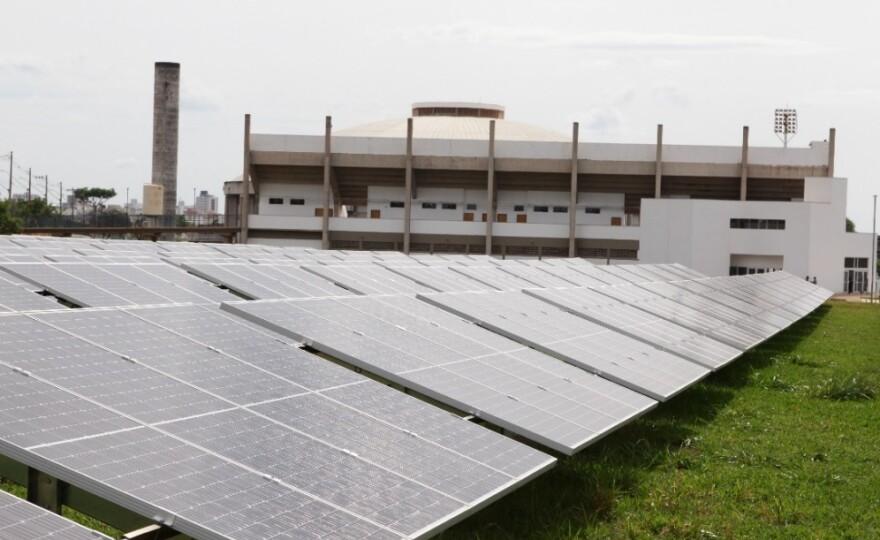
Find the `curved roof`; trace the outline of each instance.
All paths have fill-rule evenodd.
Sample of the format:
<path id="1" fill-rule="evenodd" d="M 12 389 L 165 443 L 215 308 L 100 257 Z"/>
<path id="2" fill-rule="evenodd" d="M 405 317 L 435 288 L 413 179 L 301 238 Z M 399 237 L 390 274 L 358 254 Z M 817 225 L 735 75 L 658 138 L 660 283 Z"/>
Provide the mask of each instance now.
<path id="1" fill-rule="evenodd" d="M 413 138 L 418 139 L 451 139 L 488 140 L 490 118 L 433 116 L 419 116 L 413 118 Z M 571 142 L 571 137 L 566 135 L 528 124 L 497 119 L 495 135 L 496 140 Z M 335 136 L 393 138 L 406 138 L 407 130 L 407 118 L 400 118 L 369 123 L 333 132 Z"/>

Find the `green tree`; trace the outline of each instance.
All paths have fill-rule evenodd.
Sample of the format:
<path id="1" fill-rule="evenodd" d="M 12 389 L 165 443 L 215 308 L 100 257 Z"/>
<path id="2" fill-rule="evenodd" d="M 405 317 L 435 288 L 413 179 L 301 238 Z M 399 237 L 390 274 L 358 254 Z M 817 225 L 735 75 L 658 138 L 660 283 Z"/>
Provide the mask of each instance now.
<path id="1" fill-rule="evenodd" d="M 45 224 L 53 216 L 57 213 L 55 208 L 47 203 L 43 198 L 35 198 L 28 201 L 15 201 L 12 206 L 13 213 L 23 220 L 26 225 L 31 226 L 41 224 Z"/>
<path id="2" fill-rule="evenodd" d="M 16 234 L 21 232 L 22 228 L 22 220 L 12 215 L 10 211 L 11 203 L 8 201 L 0 201 L 0 234 Z"/>
<path id="3" fill-rule="evenodd" d="M 103 209 L 106 201 L 116 196 L 116 191 L 112 188 L 76 188 L 73 193 L 76 201 L 80 203 L 83 209 L 83 215 L 85 215 L 85 208 L 86 204 L 92 207 L 93 213 L 93 219 L 96 220 L 99 208 Z"/>
<path id="4" fill-rule="evenodd" d="M 847 217 L 846 220 L 846 232 L 851 233 L 857 232 L 856 231 L 855 225 L 854 223 L 851 219 Z"/>

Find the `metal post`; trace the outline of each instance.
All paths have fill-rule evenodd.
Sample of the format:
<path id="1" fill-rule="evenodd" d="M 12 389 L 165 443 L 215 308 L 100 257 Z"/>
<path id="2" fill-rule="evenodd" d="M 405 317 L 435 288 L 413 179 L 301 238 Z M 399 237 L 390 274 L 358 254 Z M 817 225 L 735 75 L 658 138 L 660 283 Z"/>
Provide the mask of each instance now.
<path id="1" fill-rule="evenodd" d="M 9 173 L 8 196 L 8 200 L 12 200 L 13 180 L 13 153 L 14 152 L 10 151 L 9 158 Z"/>
<path id="2" fill-rule="evenodd" d="M 873 217 L 872 234 L 871 238 L 872 242 L 872 257 L 869 266 L 871 273 L 871 301 L 874 302 L 877 268 L 877 245 L 876 222 L 877 201 L 877 197 L 876 193 L 873 197 Z"/>
<path id="3" fill-rule="evenodd" d="M 63 215 L 63 182 L 59 182 L 59 213 Z"/>

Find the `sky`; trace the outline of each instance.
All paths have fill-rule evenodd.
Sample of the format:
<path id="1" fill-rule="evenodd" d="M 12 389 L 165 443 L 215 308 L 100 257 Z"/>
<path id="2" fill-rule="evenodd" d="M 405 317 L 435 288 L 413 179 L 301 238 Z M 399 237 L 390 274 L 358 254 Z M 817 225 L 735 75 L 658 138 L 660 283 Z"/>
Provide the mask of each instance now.
<path id="1" fill-rule="evenodd" d="M 772 129 L 774 109 L 787 106 L 798 110 L 799 131 L 789 146 L 802 146 L 828 137 L 829 127 L 837 130 L 836 176 L 849 177 L 848 214 L 863 233 L 872 228 L 872 195 L 880 193 L 877 130 L 880 120 L 880 2 L 748 0 L 733 2 L 630 0 L 458 1 L 199 1 L 54 1 L 4 2 L 0 24 L 0 157 L 14 151 L 14 192 L 25 191 L 28 167 L 34 176 L 48 176 L 50 199 L 57 200 L 60 187 L 113 187 L 121 196 L 141 199 L 143 183 L 150 183 L 154 62 L 181 63 L 178 197 L 192 205 L 193 188 L 222 196 L 222 183 L 242 173 L 243 114 L 252 114 L 252 133 L 323 134 L 325 115 L 332 115 L 334 130 L 407 115 L 412 103 L 422 101 L 464 101 L 505 105 L 507 118 L 567 134 L 577 120 L 582 141 L 654 143 L 657 124 L 664 124 L 664 144 L 741 145 L 743 125 L 750 126 L 750 146 L 782 146 Z M 0 193 L 5 196 L 9 159 L 0 159 Z M 44 180 L 34 180 L 34 192 L 43 196 Z"/>

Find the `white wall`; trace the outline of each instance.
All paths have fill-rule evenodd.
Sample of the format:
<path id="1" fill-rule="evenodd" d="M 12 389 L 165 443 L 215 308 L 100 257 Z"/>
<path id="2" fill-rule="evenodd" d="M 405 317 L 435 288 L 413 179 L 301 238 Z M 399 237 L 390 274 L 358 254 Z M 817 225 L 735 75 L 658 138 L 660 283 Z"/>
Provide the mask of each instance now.
<path id="1" fill-rule="evenodd" d="M 297 216 L 301 217 L 314 216 L 316 208 L 323 208 L 323 186 L 315 184 L 305 185 L 274 183 L 260 184 L 260 215 L 271 216 Z M 290 199 L 304 199 L 304 205 L 290 205 Z M 282 198 L 282 204 L 278 205 L 268 203 L 270 198 Z M 331 193 L 330 202 L 330 207 L 333 208 L 334 203 Z"/>
<path id="2" fill-rule="evenodd" d="M 724 275 L 728 273 L 732 255 L 739 256 L 749 255 L 769 260 L 782 257 L 783 269 L 795 275 L 816 277 L 819 284 L 835 291 L 843 290 L 844 257 L 870 257 L 870 234 L 845 233 L 846 178 L 809 178 L 807 182 L 808 190 L 818 199 L 828 199 L 830 202 L 781 202 L 642 199 L 639 260 L 646 263 L 679 262 L 709 275 Z M 782 219 L 786 221 L 785 230 L 730 229 L 730 218 L 763 219 Z"/>

